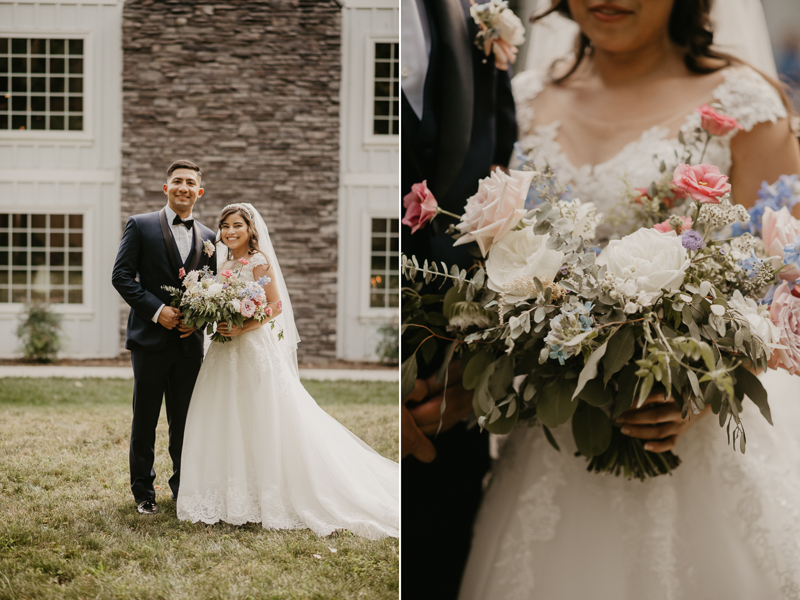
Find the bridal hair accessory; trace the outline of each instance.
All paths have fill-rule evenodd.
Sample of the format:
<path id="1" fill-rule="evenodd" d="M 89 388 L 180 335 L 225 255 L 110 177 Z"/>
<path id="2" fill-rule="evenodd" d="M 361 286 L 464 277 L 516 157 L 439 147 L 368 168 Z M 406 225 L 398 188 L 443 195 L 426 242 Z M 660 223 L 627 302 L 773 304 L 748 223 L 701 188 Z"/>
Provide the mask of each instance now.
<path id="1" fill-rule="evenodd" d="M 518 51 L 517 47 L 523 44 L 525 40 L 525 28 L 521 21 L 508 6 L 507 0 L 491 0 L 484 4 L 476 4 L 475 0 L 471 0 L 470 14 L 480 29 L 475 40 L 475 44 L 487 57 L 494 52 L 495 64 L 496 68 L 507 71 L 510 65 L 515 62 Z"/>
<path id="2" fill-rule="evenodd" d="M 251 204 L 239 203 L 234 203 L 226 206 L 222 209 L 223 211 L 233 208 L 244 211 L 249 217 L 252 221 L 255 218 L 253 213 L 254 209 Z"/>

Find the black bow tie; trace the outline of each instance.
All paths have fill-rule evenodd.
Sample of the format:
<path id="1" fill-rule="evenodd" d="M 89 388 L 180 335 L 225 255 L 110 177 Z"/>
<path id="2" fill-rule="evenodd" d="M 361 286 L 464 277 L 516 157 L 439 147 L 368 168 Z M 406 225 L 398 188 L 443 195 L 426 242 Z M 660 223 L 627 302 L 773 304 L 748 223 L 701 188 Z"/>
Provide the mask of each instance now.
<path id="1" fill-rule="evenodd" d="M 194 221 L 195 220 L 191 219 L 182 220 L 177 214 L 171 223 L 174 225 L 181 225 L 181 224 L 186 226 L 187 230 L 192 230 Z"/>

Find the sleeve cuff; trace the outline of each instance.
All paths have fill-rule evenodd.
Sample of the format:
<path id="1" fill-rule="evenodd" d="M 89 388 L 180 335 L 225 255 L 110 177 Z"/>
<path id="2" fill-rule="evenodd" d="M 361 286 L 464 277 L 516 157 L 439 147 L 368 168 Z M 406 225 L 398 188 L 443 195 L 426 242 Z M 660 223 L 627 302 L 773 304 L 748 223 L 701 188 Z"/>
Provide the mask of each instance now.
<path id="1" fill-rule="evenodd" d="M 160 315 L 161 312 L 165 306 L 163 303 L 158 309 L 152 318 L 153 323 L 158 323 L 158 319 Z"/>

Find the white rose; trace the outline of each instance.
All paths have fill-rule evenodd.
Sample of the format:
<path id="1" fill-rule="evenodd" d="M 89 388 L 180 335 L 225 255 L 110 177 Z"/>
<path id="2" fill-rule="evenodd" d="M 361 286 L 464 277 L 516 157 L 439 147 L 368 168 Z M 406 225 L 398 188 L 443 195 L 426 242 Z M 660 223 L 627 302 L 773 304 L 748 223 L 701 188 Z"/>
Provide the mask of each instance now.
<path id="1" fill-rule="evenodd" d="M 686 271 L 690 263 L 689 255 L 674 230 L 664 234 L 650 228 L 643 228 L 619 240 L 612 240 L 598 258 L 598 264 L 605 264 L 609 272 L 616 276 L 635 282 L 637 298 L 643 297 L 649 305 L 662 290 L 677 291 L 683 283 Z"/>
<path id="2" fill-rule="evenodd" d="M 500 34 L 500 38 L 506 40 L 510 45 L 518 46 L 524 43 L 525 39 L 525 27 L 519 18 L 509 8 L 500 12 L 494 24 Z"/>
<path id="3" fill-rule="evenodd" d="M 235 312 L 240 312 L 241 304 L 240 300 L 236 299 L 232 299 L 230 303 L 232 308 Z"/>
<path id="4" fill-rule="evenodd" d="M 773 348 L 780 340 L 780 329 L 773 324 L 770 318 L 768 306 L 764 305 L 759 306 L 753 299 L 749 298 L 745 299 L 739 290 L 735 290 L 732 298 L 728 301 L 729 307 L 736 311 L 749 322 L 750 326 L 751 332 L 758 336 L 768 347 Z"/>
<path id="5" fill-rule="evenodd" d="M 524 207 L 530 185 L 534 176 L 534 172 L 512 171 L 507 175 L 499 170 L 494 170 L 490 177 L 480 180 L 478 192 L 467 200 L 464 214 L 456 227 L 465 234 L 454 243 L 455 247 L 472 241 L 477 242 L 482 255 L 486 256 L 491 246 L 517 225 L 526 212 Z"/>
<path id="6" fill-rule="evenodd" d="M 494 245 L 486 261 L 486 268 L 489 289 L 499 292 L 505 292 L 507 303 L 515 303 L 535 296 L 536 290 L 533 278 L 553 280 L 563 263 L 564 253 L 547 249 L 546 245 L 549 235 L 535 235 L 531 226 L 520 230 L 510 232 Z"/>
<path id="7" fill-rule="evenodd" d="M 214 283 L 210 285 L 207 291 L 207 296 L 211 297 L 215 296 L 220 293 L 223 289 L 222 283 Z"/>

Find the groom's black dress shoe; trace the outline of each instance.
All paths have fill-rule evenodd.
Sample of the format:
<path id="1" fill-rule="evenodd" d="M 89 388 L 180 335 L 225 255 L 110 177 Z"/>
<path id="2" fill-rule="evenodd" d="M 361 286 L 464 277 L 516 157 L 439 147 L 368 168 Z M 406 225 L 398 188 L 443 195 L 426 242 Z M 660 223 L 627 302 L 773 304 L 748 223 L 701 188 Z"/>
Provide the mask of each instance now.
<path id="1" fill-rule="evenodd" d="M 158 510 L 157 506 L 154 500 L 146 500 L 137 504 L 137 509 L 138 513 L 143 514 L 157 514 Z"/>

